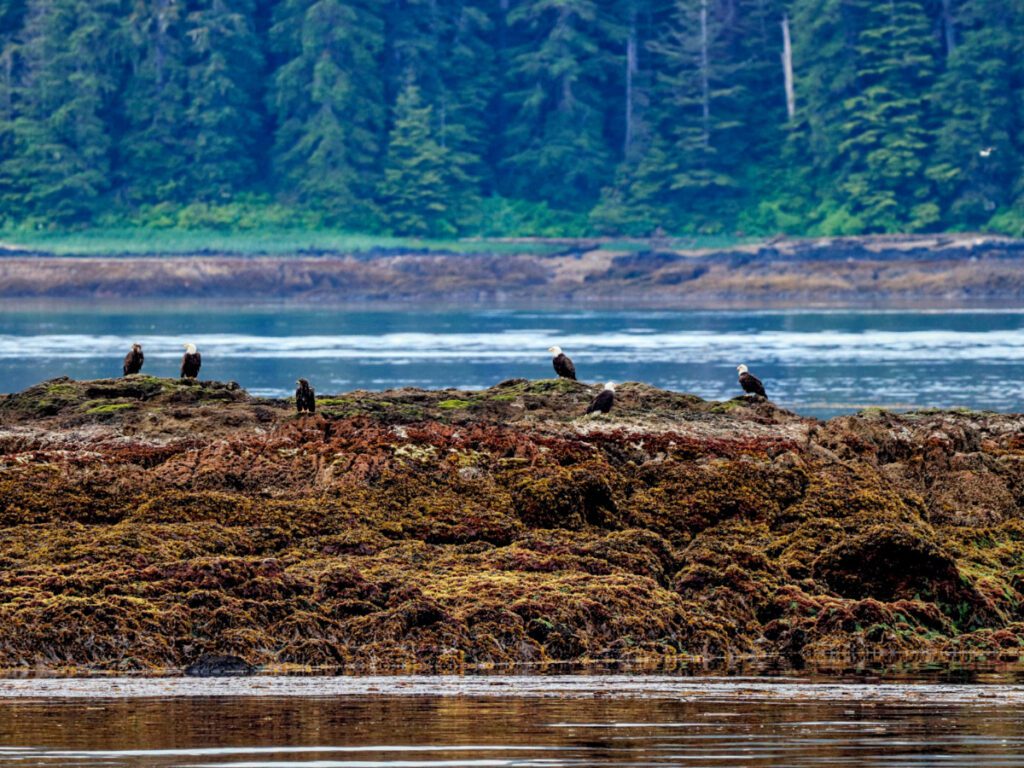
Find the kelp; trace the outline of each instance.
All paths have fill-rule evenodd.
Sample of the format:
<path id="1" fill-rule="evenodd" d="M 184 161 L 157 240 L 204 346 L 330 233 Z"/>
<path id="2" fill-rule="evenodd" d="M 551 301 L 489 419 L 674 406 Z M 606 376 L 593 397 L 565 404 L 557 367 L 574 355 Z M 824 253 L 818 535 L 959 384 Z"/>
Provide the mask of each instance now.
<path id="1" fill-rule="evenodd" d="M 838 658 L 891 657 L 909 653 L 1018 653 L 1024 643 L 1024 426 L 1020 417 L 970 413 L 860 414 L 821 424 L 744 397 L 722 405 L 628 383 L 610 416 L 581 417 L 596 388 L 576 382 L 515 380 L 481 392 L 401 390 L 330 397 L 317 416 L 296 416 L 290 402 L 254 399 L 235 385 L 131 377 L 98 382 L 53 381 L 3 399 L 0 416 L 0 667 L 180 669 L 205 654 L 235 654 L 257 664 L 455 671 L 469 666 L 685 659 L 738 656 Z"/>

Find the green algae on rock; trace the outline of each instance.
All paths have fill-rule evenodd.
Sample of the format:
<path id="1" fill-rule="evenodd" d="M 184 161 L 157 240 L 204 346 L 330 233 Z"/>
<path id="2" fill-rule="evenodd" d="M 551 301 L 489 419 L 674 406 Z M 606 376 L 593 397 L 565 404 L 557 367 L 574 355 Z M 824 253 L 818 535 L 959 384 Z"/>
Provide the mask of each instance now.
<path id="1" fill-rule="evenodd" d="M 117 670 L 182 668 L 207 654 L 236 655 L 253 664 L 325 665 L 347 669 L 438 669 L 560 661 L 674 661 L 721 656 L 892 657 L 907 653 L 1021 653 L 1024 632 L 1024 417 L 973 413 L 860 414 L 821 423 L 745 398 L 723 405 L 638 384 L 623 384 L 615 413 L 597 418 L 581 416 L 596 389 L 577 382 L 511 380 L 483 392 L 400 390 L 324 397 L 319 416 L 295 416 L 288 402 L 253 398 L 236 385 L 136 377 L 90 382 L 54 379 L 0 401 L 0 667 L 88 667 Z"/>

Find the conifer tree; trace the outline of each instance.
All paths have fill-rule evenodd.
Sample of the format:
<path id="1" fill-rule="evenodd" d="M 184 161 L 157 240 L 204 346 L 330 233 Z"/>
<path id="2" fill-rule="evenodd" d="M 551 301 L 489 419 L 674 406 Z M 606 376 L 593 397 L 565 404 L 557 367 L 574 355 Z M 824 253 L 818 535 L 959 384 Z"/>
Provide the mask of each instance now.
<path id="1" fill-rule="evenodd" d="M 634 172 L 626 194 L 636 215 L 665 224 L 672 218 L 687 219 L 693 228 L 705 230 L 719 226 L 712 212 L 733 204 L 738 187 L 734 169 L 739 162 L 737 141 L 744 125 L 737 119 L 738 101 L 743 95 L 739 66 L 728 57 L 728 31 L 712 0 L 676 0 L 671 18 L 665 26 L 663 35 L 650 46 L 657 58 L 658 79 L 653 98 L 660 106 L 655 138 Z"/>
<path id="2" fill-rule="evenodd" d="M 283 0 L 276 13 L 272 36 L 274 48 L 281 63 L 274 76 L 270 102 L 278 127 L 273 156 L 277 186 L 284 194 L 325 211 L 335 223 L 364 228 L 376 215 L 372 199 L 377 180 L 377 165 L 382 146 L 386 110 L 380 61 L 385 43 L 381 5 L 374 0 Z"/>
<path id="3" fill-rule="evenodd" d="M 849 208 L 836 183 L 840 162 L 839 147 L 845 137 L 841 129 L 847 117 L 845 106 L 857 93 L 857 53 L 855 45 L 857 31 L 863 24 L 861 11 L 844 0 L 799 0 L 792 4 L 790 26 L 792 31 L 795 78 L 795 114 L 781 153 L 786 172 L 782 176 L 782 188 L 789 203 L 829 234 L 852 234 L 864 226 Z"/>
<path id="4" fill-rule="evenodd" d="M 1014 180 L 1023 165 L 1019 142 L 1021 129 L 1020 92 L 1016 87 L 1021 72 L 1013 67 L 1021 53 L 1019 37 L 1024 9 L 992 0 L 966 0 L 955 15 L 958 43 L 948 57 L 948 68 L 937 83 L 932 100 L 942 114 L 937 136 L 935 154 L 927 175 L 936 182 L 946 209 L 945 223 L 950 226 L 979 227 L 989 220 L 996 210 L 1012 203 Z"/>
<path id="5" fill-rule="evenodd" d="M 123 95 L 124 133 L 119 142 L 118 174 L 126 199 L 132 203 L 174 200 L 185 201 L 191 190 L 187 182 L 191 169 L 186 131 L 186 94 L 188 83 L 185 30 L 182 4 L 173 0 L 133 0 L 131 11 L 125 19 L 125 38 L 130 48 L 130 72 Z"/>
<path id="6" fill-rule="evenodd" d="M 939 209 L 930 199 L 930 188 L 924 174 L 924 164 L 932 139 L 929 131 L 926 94 L 932 83 L 937 50 L 922 3 L 918 0 L 890 0 L 881 4 L 871 0 L 855 0 L 862 11 L 864 23 L 857 38 L 856 94 L 843 102 L 844 119 L 840 128 L 842 140 L 838 147 L 840 188 L 847 203 L 869 231 L 897 231 L 903 228 L 918 229 L 929 227 L 938 219 Z"/>
<path id="7" fill-rule="evenodd" d="M 487 0 L 450 0 L 444 5 L 445 11 L 438 45 L 441 61 L 438 93 L 433 101 L 438 140 L 449 155 L 451 163 L 464 182 L 457 191 L 460 207 L 475 206 L 483 186 L 494 186 L 485 161 L 491 136 L 490 106 L 494 96 L 496 61 L 492 37 L 494 26 L 486 10 L 492 3 Z"/>
<path id="8" fill-rule="evenodd" d="M 380 190 L 380 196 L 386 223 L 392 232 L 402 235 L 451 235 L 455 230 L 455 212 L 450 204 L 453 186 L 461 180 L 457 166 L 450 163 L 450 153 L 436 139 L 433 128 L 433 107 L 422 103 L 419 88 L 411 83 L 400 93 L 395 107 L 394 122 L 388 146 L 384 175 Z"/>
<path id="9" fill-rule="evenodd" d="M 556 207 L 576 208 L 595 199 L 611 170 L 613 156 L 604 136 L 605 109 L 601 86 L 607 81 L 613 60 L 608 54 L 609 12 L 604 4 L 593 0 L 522 0 L 507 16 L 519 40 L 511 61 L 513 84 L 509 99 L 513 114 L 507 133 L 508 154 L 504 159 L 502 191 L 548 202 Z"/>
<path id="10" fill-rule="evenodd" d="M 201 199 L 223 198 L 252 184 L 258 166 L 261 130 L 260 100 L 264 61 L 254 25 L 254 1 L 247 0 L 197 0 L 197 4 L 187 17 L 190 56 L 187 115 L 192 173 L 190 177 L 193 194 Z"/>
<path id="11" fill-rule="evenodd" d="M 111 141 L 108 118 L 119 80 L 121 53 L 115 31 L 122 7 L 118 0 L 29 0 L 21 47 L 24 70 L 14 93 L 17 113 L 13 123 L 10 153 L 0 169 L 0 189 L 5 189 L 5 204 L 25 215 L 36 215 L 63 222 L 85 220 L 97 209 L 101 195 L 109 188 Z"/>
<path id="12" fill-rule="evenodd" d="M 13 179 L 5 180 L 3 172 L 4 163 L 13 155 L 15 144 L 15 93 L 21 58 L 17 41 L 24 19 L 24 2 L 20 0 L 0 0 L 0 227 L 8 219 L 17 213 L 15 206 L 15 194 L 12 185 Z"/>

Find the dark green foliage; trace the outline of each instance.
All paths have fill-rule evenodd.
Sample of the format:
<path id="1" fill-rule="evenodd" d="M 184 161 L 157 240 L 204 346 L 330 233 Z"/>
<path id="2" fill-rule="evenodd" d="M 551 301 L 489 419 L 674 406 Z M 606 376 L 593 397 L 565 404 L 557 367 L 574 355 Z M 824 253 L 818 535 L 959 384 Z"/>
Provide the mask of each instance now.
<path id="1" fill-rule="evenodd" d="M 604 90 L 613 60 L 607 42 L 611 29 L 606 4 L 592 0 L 522 0 L 507 17 L 519 41 L 510 59 L 512 82 L 508 98 L 513 116 L 507 130 L 507 155 L 502 165 L 506 177 L 500 180 L 499 190 L 518 196 L 549 201 L 557 207 L 569 207 L 594 199 L 611 170 L 612 151 L 603 135 L 605 117 Z"/>
<path id="2" fill-rule="evenodd" d="M 0 190 L 4 190 L 3 205 L 15 215 L 34 215 L 64 222 L 82 221 L 97 210 L 102 196 L 109 189 L 111 141 L 109 125 L 112 102 L 118 86 L 117 72 L 123 49 L 117 26 L 120 10 L 119 0 L 30 0 L 27 5 L 18 60 L 23 76 L 12 86 L 13 118 L 4 126 L 8 147 L 0 172 Z"/>
<path id="3" fill-rule="evenodd" d="M 187 112 L 191 153 L 191 183 L 195 196 L 201 199 L 228 198 L 232 192 L 244 189 L 253 181 L 259 157 L 259 138 L 262 133 L 260 102 L 263 68 L 263 54 L 254 27 L 254 0 L 195 0 L 187 21 L 187 36 L 191 52 L 188 82 L 189 105 Z"/>
<path id="4" fill-rule="evenodd" d="M 374 189 L 380 152 L 383 145 L 386 108 L 380 67 L 384 44 L 383 18 L 378 0 L 285 0 L 278 4 L 270 37 L 278 63 L 270 96 L 270 108 L 277 122 L 274 150 L 275 183 L 284 196 L 323 209 L 335 221 L 355 228 L 364 227 L 374 213 L 369 201 Z"/>
<path id="5" fill-rule="evenodd" d="M 398 235 L 450 235 L 455 231 L 454 212 L 451 204 L 456 186 L 461 179 L 457 167 L 451 163 L 451 154 L 434 136 L 432 107 L 422 103 L 418 86 L 408 85 L 398 97 L 380 194 L 387 227 Z"/>
<path id="6" fill-rule="evenodd" d="M 125 129 L 119 144 L 119 175 L 124 195 L 132 203 L 186 199 L 189 191 L 185 180 L 189 167 L 189 144 L 185 135 L 188 77 L 182 6 L 173 0 L 135 0 L 125 22 L 124 34 L 130 47 L 128 80 L 123 103 Z"/>
<path id="7" fill-rule="evenodd" d="M 150 222 L 169 227 L 199 221 L 259 223 L 263 209 L 268 220 L 420 235 L 731 233 L 841 234 L 871 231 L 989 229 L 1024 234 L 1024 5 L 994 0 L 324 0 L 0 0 L 0 226 Z M 782 66 L 784 18 L 791 33 L 795 99 L 789 116 Z"/>
<path id="8" fill-rule="evenodd" d="M 958 43 L 950 55 L 947 70 L 941 77 L 936 90 L 936 100 L 945 115 L 936 136 L 936 151 L 928 173 L 938 188 L 949 225 L 981 226 L 991 218 L 994 210 L 1012 204 L 1015 180 L 1022 166 L 1020 147 L 1020 91 L 1016 89 L 1020 76 L 1021 34 L 1024 29 L 1024 9 L 1018 4 L 1006 4 L 989 0 L 965 0 L 957 13 Z"/>

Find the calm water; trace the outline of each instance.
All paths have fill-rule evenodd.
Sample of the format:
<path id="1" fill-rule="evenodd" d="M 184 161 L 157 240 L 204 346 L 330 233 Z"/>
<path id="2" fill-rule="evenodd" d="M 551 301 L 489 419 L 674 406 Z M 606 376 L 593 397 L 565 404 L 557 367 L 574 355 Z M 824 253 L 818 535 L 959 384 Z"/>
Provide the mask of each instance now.
<path id="1" fill-rule="evenodd" d="M 547 348 L 558 343 L 575 359 L 582 380 L 637 380 L 718 400 L 736 395 L 735 366 L 742 361 L 763 378 L 774 401 L 808 415 L 827 416 L 870 406 L 902 408 L 935 406 L 1020 411 L 1024 398 L 1015 382 L 1024 378 L 1024 311 L 908 312 L 834 311 L 703 312 L 597 311 L 550 313 L 531 311 L 352 311 L 271 307 L 149 306 L 106 312 L 49 306 L 32 310 L 0 308 L 0 391 L 16 391 L 44 379 L 64 375 L 85 379 L 118 374 L 122 357 L 134 340 L 145 345 L 148 373 L 175 376 L 184 341 L 196 342 L 204 356 L 203 377 L 238 381 L 254 394 L 288 395 L 297 377 L 308 377 L 320 393 L 404 386 L 482 388 L 512 377 L 544 378 L 552 375 Z"/>
<path id="2" fill-rule="evenodd" d="M 317 681 L 290 691 L 286 680 L 259 679 L 198 692 L 205 682 L 148 681 L 144 690 L 85 690 L 82 697 L 45 698 L 55 691 L 9 690 L 0 682 L 0 763 L 21 766 L 170 766 L 299 767 L 438 766 L 852 766 L 1024 766 L 1024 690 L 1018 685 L 911 685 L 817 684 L 765 679 L 692 680 L 675 690 L 670 682 L 657 682 L 644 694 L 635 680 L 620 691 L 619 680 L 569 686 L 555 697 L 558 680 L 516 691 L 514 683 L 470 682 L 421 683 L 409 678 L 380 682 L 381 693 L 372 693 L 373 681 L 316 693 Z"/>

